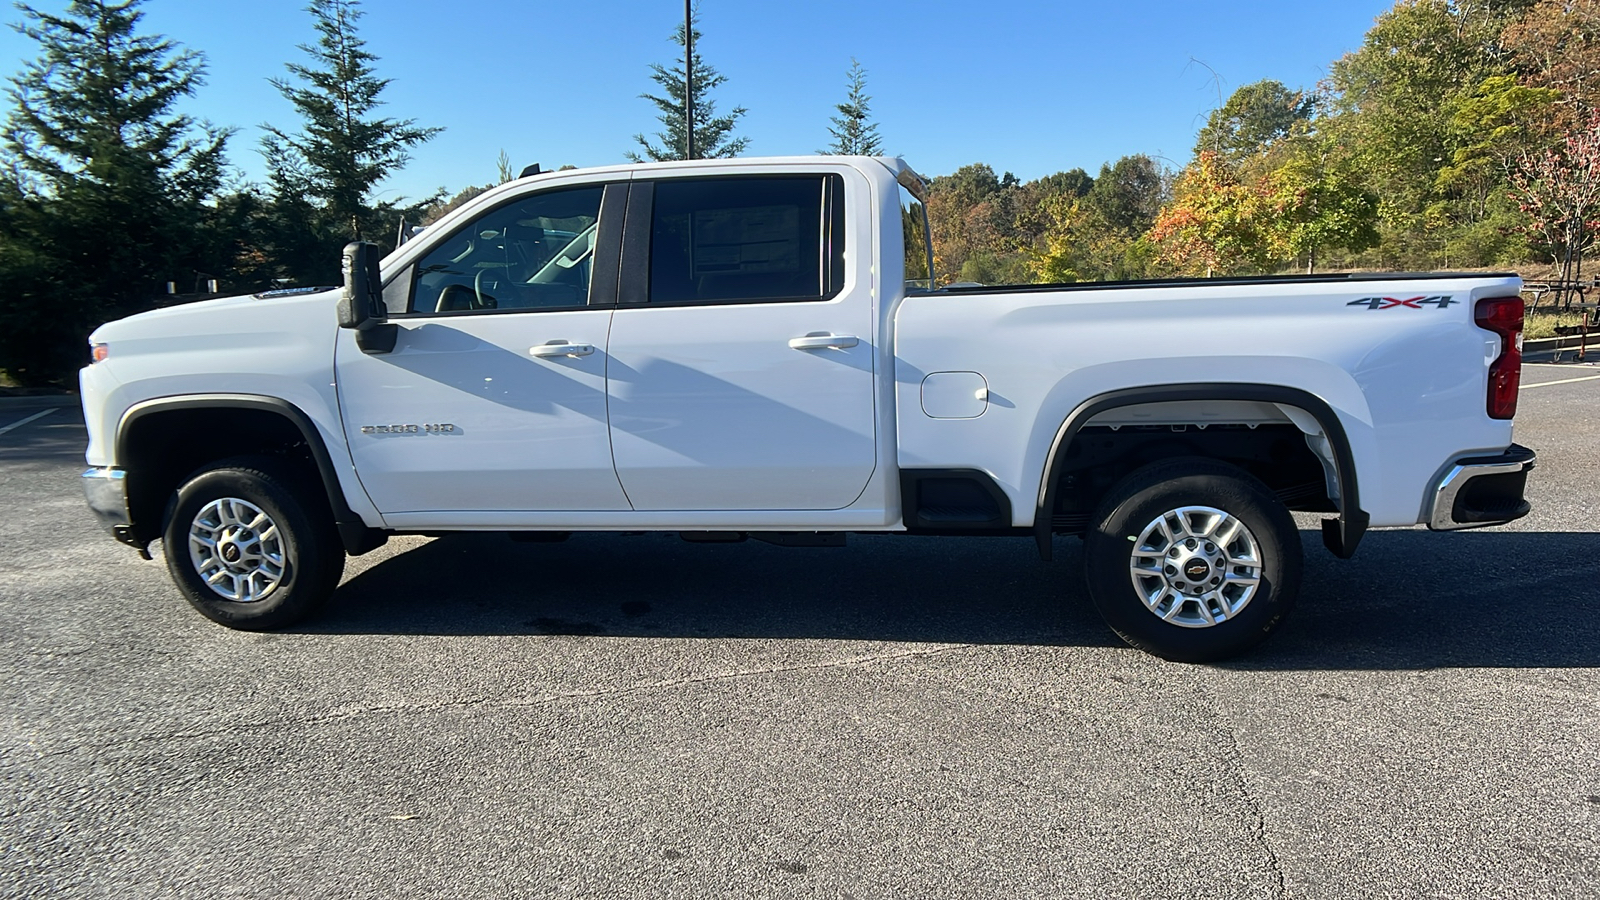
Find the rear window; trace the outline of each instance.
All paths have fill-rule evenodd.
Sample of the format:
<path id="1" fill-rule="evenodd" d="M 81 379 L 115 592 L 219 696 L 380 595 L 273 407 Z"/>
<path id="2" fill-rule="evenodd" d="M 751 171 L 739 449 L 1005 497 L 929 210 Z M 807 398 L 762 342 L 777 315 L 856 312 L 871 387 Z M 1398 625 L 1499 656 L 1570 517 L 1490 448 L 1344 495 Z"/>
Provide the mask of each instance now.
<path id="1" fill-rule="evenodd" d="M 901 185 L 899 189 L 904 250 L 904 279 L 907 290 L 933 290 L 934 284 L 930 274 L 931 256 L 929 245 L 929 228 L 925 205 L 914 196 L 905 186 Z"/>
<path id="2" fill-rule="evenodd" d="M 664 304 L 821 300 L 833 296 L 842 288 L 844 239 L 842 181 L 836 174 L 792 177 L 744 177 L 657 182 L 655 189 L 652 216 L 649 302 Z"/>

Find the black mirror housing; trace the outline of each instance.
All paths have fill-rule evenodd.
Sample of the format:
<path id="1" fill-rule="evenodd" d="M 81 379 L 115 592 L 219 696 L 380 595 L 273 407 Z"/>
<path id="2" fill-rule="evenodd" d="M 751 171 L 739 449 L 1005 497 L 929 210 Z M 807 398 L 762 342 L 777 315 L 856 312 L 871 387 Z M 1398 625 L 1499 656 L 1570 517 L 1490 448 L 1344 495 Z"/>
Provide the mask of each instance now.
<path id="1" fill-rule="evenodd" d="M 344 283 L 338 306 L 338 325 L 345 329 L 355 329 L 357 346 L 365 353 L 378 354 L 393 352 L 399 328 L 386 323 L 387 313 L 382 294 L 382 282 L 377 245 L 357 240 L 346 245 L 343 251 L 342 267 Z"/>
<path id="2" fill-rule="evenodd" d="M 355 241 L 347 244 L 343 249 L 342 268 L 344 283 L 338 306 L 338 323 L 341 328 L 357 329 L 386 321 L 386 311 L 382 297 L 382 284 L 377 245 L 369 242 Z"/>

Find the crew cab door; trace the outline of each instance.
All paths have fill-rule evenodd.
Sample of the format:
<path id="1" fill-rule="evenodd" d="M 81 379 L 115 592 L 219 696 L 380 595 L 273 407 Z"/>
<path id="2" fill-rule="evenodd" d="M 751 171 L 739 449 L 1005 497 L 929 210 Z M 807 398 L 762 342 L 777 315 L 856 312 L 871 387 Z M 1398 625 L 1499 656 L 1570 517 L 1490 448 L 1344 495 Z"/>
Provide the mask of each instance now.
<path id="1" fill-rule="evenodd" d="M 635 510 L 817 510 L 846 508 L 861 495 L 875 466 L 874 334 L 869 227 L 847 228 L 847 202 L 864 205 L 870 187 L 858 173 L 845 168 L 825 173 L 795 169 L 769 174 L 721 174 L 633 183 L 630 196 L 619 305 L 612 323 L 607 378 L 612 446 L 618 476 Z"/>
<path id="2" fill-rule="evenodd" d="M 341 331 L 336 352 L 338 389 L 346 436 L 359 478 L 377 508 L 386 515 L 446 511 L 627 510 L 629 506 L 613 469 L 606 415 L 606 345 L 615 293 L 616 247 L 626 200 L 627 184 L 554 188 L 510 198 L 434 243 L 386 289 L 391 309 L 389 321 L 399 329 L 392 353 L 367 354 L 356 345 L 351 331 Z"/>

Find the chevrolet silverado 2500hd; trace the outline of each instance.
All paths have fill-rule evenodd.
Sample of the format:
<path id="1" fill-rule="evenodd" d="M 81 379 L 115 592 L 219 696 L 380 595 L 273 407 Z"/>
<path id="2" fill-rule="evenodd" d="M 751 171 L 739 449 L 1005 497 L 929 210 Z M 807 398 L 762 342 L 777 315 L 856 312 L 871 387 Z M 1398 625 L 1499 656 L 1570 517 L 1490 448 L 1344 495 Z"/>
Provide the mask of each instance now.
<path id="1" fill-rule="evenodd" d="M 1111 627 L 1133 645 L 1176 660 L 1216 659 L 1243 650 L 1276 629 L 1297 594 L 1303 546 L 1289 511 L 1323 512 L 1323 543 L 1347 558 L 1370 526 L 1426 526 L 1440 530 L 1504 523 L 1527 513 L 1523 486 L 1535 454 L 1513 443 L 1523 309 L 1514 275 L 1349 275 L 934 289 L 922 182 L 899 159 L 811 157 L 683 162 L 546 173 L 509 182 L 454 211 L 380 261 L 367 243 L 347 247 L 344 290 L 240 296 L 162 309 L 101 326 L 80 383 L 90 437 L 85 484 L 90 505 L 118 539 L 142 551 L 159 537 L 173 581 L 203 615 L 234 628 L 272 628 L 303 618 L 338 585 L 346 555 L 368 552 L 392 534 L 496 530 L 553 539 L 574 531 L 657 531 L 812 546 L 841 543 L 849 531 L 1033 538 L 1048 559 L 1054 534 L 1082 534 L 1091 597 Z"/>

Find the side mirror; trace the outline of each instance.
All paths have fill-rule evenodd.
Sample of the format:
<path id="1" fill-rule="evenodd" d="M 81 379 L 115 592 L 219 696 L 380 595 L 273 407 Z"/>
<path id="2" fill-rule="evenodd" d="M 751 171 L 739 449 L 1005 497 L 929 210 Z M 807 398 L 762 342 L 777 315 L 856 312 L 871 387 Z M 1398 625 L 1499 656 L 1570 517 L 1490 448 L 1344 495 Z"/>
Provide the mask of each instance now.
<path id="1" fill-rule="evenodd" d="M 338 307 L 338 321 L 341 328 L 360 328 L 372 321 L 381 322 L 387 317 L 381 294 L 381 277 L 376 245 L 368 242 L 350 242 L 344 247 L 342 260 L 343 288 Z"/>
<path id="2" fill-rule="evenodd" d="M 358 241 L 347 244 L 343 250 L 342 267 L 344 283 L 338 306 L 338 323 L 340 328 L 357 330 L 356 341 L 362 351 L 370 354 L 391 352 L 394 347 L 398 331 L 397 326 L 386 324 L 386 310 L 382 295 L 382 281 L 376 244 Z"/>

